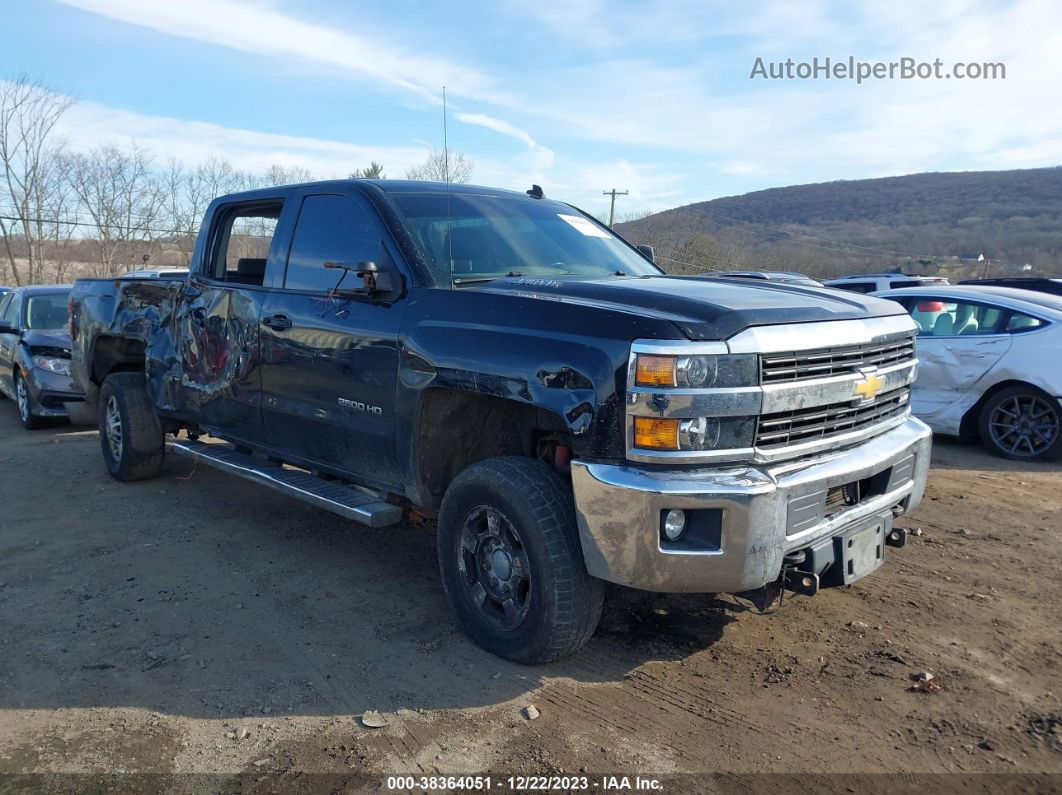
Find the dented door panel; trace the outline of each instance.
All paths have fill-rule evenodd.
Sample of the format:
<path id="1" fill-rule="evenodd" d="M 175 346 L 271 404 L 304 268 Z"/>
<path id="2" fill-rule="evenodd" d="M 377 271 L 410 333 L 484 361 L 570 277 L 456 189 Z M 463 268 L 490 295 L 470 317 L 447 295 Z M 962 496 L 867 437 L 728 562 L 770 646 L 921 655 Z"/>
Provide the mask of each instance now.
<path id="1" fill-rule="evenodd" d="M 917 379 L 912 394 L 912 409 L 916 416 L 926 418 L 939 432 L 958 433 L 962 415 L 981 393 L 978 383 L 997 363 L 1011 346 L 1011 336 L 1003 335 L 936 337 L 919 336 L 916 340 L 916 354 L 920 362 Z"/>
<path id="2" fill-rule="evenodd" d="M 244 286 L 228 286 L 190 282 L 184 294 L 177 320 L 182 362 L 181 382 L 184 410 L 200 418 L 201 426 L 241 438 L 257 441 L 262 436 L 260 343 L 259 320 L 266 291 Z"/>

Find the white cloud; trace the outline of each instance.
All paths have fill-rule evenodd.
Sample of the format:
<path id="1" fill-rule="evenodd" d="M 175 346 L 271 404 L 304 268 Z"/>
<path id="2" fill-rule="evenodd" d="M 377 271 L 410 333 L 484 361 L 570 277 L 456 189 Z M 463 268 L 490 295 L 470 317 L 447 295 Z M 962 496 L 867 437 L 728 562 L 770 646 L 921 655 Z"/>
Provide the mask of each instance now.
<path id="1" fill-rule="evenodd" d="M 374 84 L 396 87 L 434 101 L 442 84 L 454 95 L 503 103 L 507 101 L 505 94 L 497 89 L 492 78 L 473 68 L 442 58 L 411 52 L 385 40 L 377 33 L 367 35 L 311 23 L 248 0 L 178 0 L 171 2 L 156 2 L 152 0 L 58 0 L 64 3 L 88 11 L 169 34 L 245 51 L 274 56 L 294 56 L 336 68 Z"/>
<path id="2" fill-rule="evenodd" d="M 239 169 L 259 173 L 274 164 L 305 168 L 321 178 L 345 177 L 355 168 L 365 166 L 374 160 L 384 164 L 389 175 L 399 175 L 426 157 L 427 148 L 408 146 L 376 146 L 296 136 L 280 135 L 218 125 L 212 123 L 141 114 L 112 108 L 93 102 L 79 102 L 61 118 L 57 131 L 73 150 L 85 150 L 105 144 L 135 142 L 162 158 L 173 158 L 192 166 L 213 157 L 226 159 Z"/>
<path id="3" fill-rule="evenodd" d="M 544 97 L 535 113 L 563 124 L 566 131 L 586 140 L 639 148 L 639 159 L 654 151 L 661 157 L 709 157 L 721 174 L 785 182 L 795 173 L 815 174 L 821 179 L 868 177 L 916 171 L 1054 165 L 1062 158 L 1062 106 L 1052 102 L 1062 75 L 1062 5 L 1044 0 L 1022 0 L 1007 4 L 966 0 L 946 0 L 929 7 L 919 0 L 895 0 L 891 3 L 847 6 L 844 13 L 819 3 L 756 6 L 755 14 L 763 23 L 758 29 L 744 12 L 721 14 L 715 27 L 699 28 L 702 18 L 693 13 L 686 22 L 705 42 L 704 48 L 642 48 L 637 56 L 596 58 L 575 70 L 537 75 L 533 86 L 519 86 L 525 95 Z M 1005 62 L 1006 81 L 920 80 L 872 81 L 859 86 L 849 81 L 767 81 L 747 79 L 756 55 L 775 60 L 821 57 L 845 58 L 851 53 L 857 60 L 888 61 L 910 56 L 920 60 Z M 575 4 L 586 26 L 607 25 L 619 36 L 628 7 L 612 8 L 597 18 L 594 4 Z M 650 35 L 676 40 L 682 33 L 646 20 L 621 41 L 628 45 Z M 738 38 L 716 48 L 712 36 L 721 32 Z M 673 13 L 682 2 L 653 7 L 652 14 Z M 697 192 L 712 191 L 703 181 Z"/>
<path id="4" fill-rule="evenodd" d="M 547 169 L 554 163 L 554 152 L 548 148 L 539 144 L 525 131 L 503 120 L 488 115 L 460 112 L 456 114 L 457 120 L 467 124 L 480 126 L 501 134 L 512 137 L 524 143 L 533 154 L 535 164 L 537 169 Z"/>
<path id="5" fill-rule="evenodd" d="M 458 121 L 486 128 L 523 144 L 515 155 L 491 160 L 473 152 L 476 182 L 523 188 L 533 181 L 593 207 L 603 187 L 630 188 L 629 206 L 659 204 L 673 196 L 695 201 L 738 186 L 760 187 L 797 181 L 880 176 L 918 171 L 1042 166 L 1062 162 L 1062 105 L 1052 101 L 1062 77 L 1062 6 L 1054 0 L 944 0 L 928 6 L 921 0 L 838 6 L 825 0 L 725 8 L 698 0 L 663 0 L 649 4 L 608 0 L 570 0 L 562 4 L 527 4 L 481 11 L 480 25 L 497 24 L 497 13 L 521 27 L 513 36 L 512 52 L 541 52 L 533 61 L 490 54 L 496 50 L 469 46 L 482 32 L 457 14 L 437 32 L 413 15 L 381 33 L 366 27 L 359 13 L 348 27 L 326 26 L 298 12 L 241 0 L 59 0 L 64 3 L 162 32 L 275 58 L 278 65 L 296 58 L 406 96 L 431 98 L 445 82 Z M 96 123 L 112 138 L 136 137 L 158 151 L 217 149 L 232 159 L 318 163 L 312 168 L 326 174 L 330 163 L 344 161 L 343 171 L 374 158 L 395 176 L 424 155 L 417 147 L 372 147 L 215 128 L 201 136 L 196 122 L 166 122 L 173 130 Z M 850 82 L 748 80 L 754 57 L 777 60 L 850 55 L 859 60 L 891 60 L 904 56 L 945 61 L 1005 61 L 1006 81 L 877 81 L 858 86 Z M 451 53 L 480 52 L 493 59 L 480 70 L 459 61 L 462 56 L 427 54 L 410 42 L 430 32 Z M 543 38 L 561 44 L 543 53 Z"/>

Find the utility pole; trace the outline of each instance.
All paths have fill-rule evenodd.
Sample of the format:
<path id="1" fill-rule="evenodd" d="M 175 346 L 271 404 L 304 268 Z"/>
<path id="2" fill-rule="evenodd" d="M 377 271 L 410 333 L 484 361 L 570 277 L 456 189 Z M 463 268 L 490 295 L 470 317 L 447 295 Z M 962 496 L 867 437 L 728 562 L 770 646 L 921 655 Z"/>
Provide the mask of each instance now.
<path id="1" fill-rule="evenodd" d="M 609 191 L 603 191 L 603 194 L 611 197 L 609 221 L 609 227 L 612 227 L 614 223 L 615 207 L 615 203 L 617 195 L 628 195 L 628 190 L 618 191 L 614 188 Z"/>

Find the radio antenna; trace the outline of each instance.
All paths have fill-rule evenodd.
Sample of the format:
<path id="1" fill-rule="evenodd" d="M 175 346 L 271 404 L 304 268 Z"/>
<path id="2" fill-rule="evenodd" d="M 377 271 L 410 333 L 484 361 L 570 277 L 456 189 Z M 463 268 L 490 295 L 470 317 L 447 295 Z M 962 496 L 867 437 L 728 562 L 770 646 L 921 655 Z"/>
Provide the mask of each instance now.
<path id="1" fill-rule="evenodd" d="M 442 86 L 442 107 L 443 139 L 444 147 L 443 151 L 444 157 L 444 179 L 448 184 L 450 181 L 450 176 L 448 158 L 447 116 L 446 87 Z"/>
<path id="2" fill-rule="evenodd" d="M 443 176 L 446 184 L 447 196 L 447 232 L 446 236 L 450 278 L 450 289 L 454 289 L 454 263 L 452 253 L 452 194 L 450 184 L 449 160 L 448 155 L 447 118 L 446 89 L 445 84 L 442 88 L 442 107 L 444 170 Z"/>

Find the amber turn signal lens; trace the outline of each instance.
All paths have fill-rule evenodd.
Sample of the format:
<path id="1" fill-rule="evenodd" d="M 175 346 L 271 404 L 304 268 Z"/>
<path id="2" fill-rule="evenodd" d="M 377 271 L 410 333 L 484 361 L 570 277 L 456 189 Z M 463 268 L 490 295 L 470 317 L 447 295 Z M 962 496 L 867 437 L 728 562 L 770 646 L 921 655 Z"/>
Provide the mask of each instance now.
<path id="1" fill-rule="evenodd" d="M 661 419 L 646 417 L 635 417 L 634 422 L 634 447 L 646 449 L 669 450 L 679 450 L 679 445 L 678 433 L 679 429 L 679 419 Z"/>
<path id="2" fill-rule="evenodd" d="M 671 387 L 676 386 L 675 370 L 677 358 L 669 356 L 639 355 L 637 359 L 635 380 L 637 386 L 648 386 Z"/>

